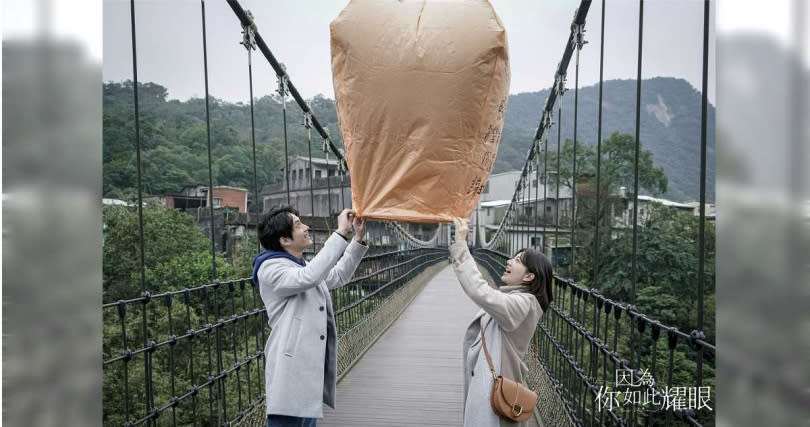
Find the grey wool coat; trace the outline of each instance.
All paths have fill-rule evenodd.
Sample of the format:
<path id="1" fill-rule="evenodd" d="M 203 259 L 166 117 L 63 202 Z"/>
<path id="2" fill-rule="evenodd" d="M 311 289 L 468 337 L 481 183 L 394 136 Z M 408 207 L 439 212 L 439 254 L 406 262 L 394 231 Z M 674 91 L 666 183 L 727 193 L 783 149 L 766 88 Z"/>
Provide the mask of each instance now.
<path id="1" fill-rule="evenodd" d="M 464 390 L 465 402 L 464 427 L 516 426 L 525 427 L 536 425 L 532 419 L 523 423 L 517 423 L 498 417 L 491 408 L 490 397 L 493 381 L 484 353 L 481 349 L 480 334 L 483 319 L 486 342 L 495 368 L 495 373 L 525 384 L 528 369 L 521 358 L 528 350 L 530 342 L 542 313 L 542 309 L 535 296 L 526 292 L 524 286 L 509 286 L 498 289 L 491 288 L 479 271 L 464 241 L 459 241 L 450 246 L 450 254 L 454 270 L 463 289 L 473 302 L 481 308 L 468 326 L 464 337 L 463 348 L 465 385 Z"/>
<path id="2" fill-rule="evenodd" d="M 337 233 L 333 233 L 315 257 L 304 267 L 287 258 L 268 259 L 259 267 L 258 274 L 260 293 L 267 311 L 271 331 L 264 349 L 265 365 L 266 413 L 271 414 L 320 419 L 323 415 L 323 402 L 335 408 L 335 399 L 337 360 L 337 336 L 333 307 L 329 291 L 344 285 L 350 280 L 368 248 L 353 240 L 349 243 Z"/>

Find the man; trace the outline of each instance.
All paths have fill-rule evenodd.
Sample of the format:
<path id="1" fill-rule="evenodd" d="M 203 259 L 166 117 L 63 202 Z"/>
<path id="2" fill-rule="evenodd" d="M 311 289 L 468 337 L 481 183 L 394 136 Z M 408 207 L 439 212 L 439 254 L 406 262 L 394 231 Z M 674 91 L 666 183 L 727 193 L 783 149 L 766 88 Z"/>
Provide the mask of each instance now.
<path id="1" fill-rule="evenodd" d="M 368 248 L 364 242 L 365 221 L 356 217 L 351 209 L 343 210 L 338 217 L 338 228 L 326 241 L 322 249 L 307 263 L 303 258 L 303 250 L 312 244 L 309 227 L 301 222 L 295 209 L 291 207 L 273 208 L 259 223 L 260 241 L 265 250 L 253 260 L 253 281 L 258 284 L 272 330 L 265 346 L 267 427 L 290 426 L 315 427 L 317 418 L 322 418 L 322 402 L 335 407 L 337 334 L 333 308 L 329 290 L 345 285 L 350 279 Z M 349 233 L 354 228 L 354 239 L 349 242 Z"/>

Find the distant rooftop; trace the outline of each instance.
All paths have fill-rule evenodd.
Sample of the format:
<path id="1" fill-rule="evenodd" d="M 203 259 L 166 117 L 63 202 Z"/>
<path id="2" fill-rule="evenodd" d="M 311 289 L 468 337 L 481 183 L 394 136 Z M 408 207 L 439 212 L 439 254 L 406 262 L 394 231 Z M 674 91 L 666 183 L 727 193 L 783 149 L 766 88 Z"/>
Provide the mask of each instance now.
<path id="1" fill-rule="evenodd" d="M 131 206 L 132 204 L 127 202 L 123 200 L 110 198 L 104 198 L 102 199 L 103 205 L 108 206 L 112 205 L 117 206 Z"/>
<path id="2" fill-rule="evenodd" d="M 687 209 L 694 209 L 694 206 L 689 204 L 681 203 L 673 201 L 667 199 L 659 198 L 643 195 L 639 195 L 637 199 L 647 201 L 659 203 L 665 206 L 680 208 Z"/>
<path id="3" fill-rule="evenodd" d="M 337 159 L 332 156 L 330 156 L 329 160 L 322 158 L 312 157 L 312 164 L 331 165 L 337 165 L 338 163 Z M 291 163 L 297 160 L 301 160 L 305 162 L 309 162 L 309 157 L 307 156 L 298 155 L 289 163 Z"/>
<path id="4" fill-rule="evenodd" d="M 482 207 L 498 207 L 511 204 L 511 200 L 496 200 L 492 201 L 483 202 L 479 205 Z"/>

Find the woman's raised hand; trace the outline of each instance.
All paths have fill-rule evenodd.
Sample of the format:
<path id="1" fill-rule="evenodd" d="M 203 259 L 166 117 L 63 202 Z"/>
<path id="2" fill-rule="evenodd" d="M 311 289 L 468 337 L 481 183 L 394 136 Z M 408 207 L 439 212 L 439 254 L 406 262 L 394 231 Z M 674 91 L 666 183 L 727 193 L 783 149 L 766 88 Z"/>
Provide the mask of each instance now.
<path id="1" fill-rule="evenodd" d="M 469 232 L 469 225 L 467 220 L 457 217 L 453 219 L 453 221 L 455 228 L 455 241 L 462 241 L 466 242 Z"/>

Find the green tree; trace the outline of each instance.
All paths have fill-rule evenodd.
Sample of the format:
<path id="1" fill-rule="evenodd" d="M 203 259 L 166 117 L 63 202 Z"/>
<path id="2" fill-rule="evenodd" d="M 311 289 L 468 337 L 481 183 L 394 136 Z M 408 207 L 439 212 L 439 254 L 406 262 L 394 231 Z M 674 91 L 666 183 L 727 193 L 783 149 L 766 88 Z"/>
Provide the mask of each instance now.
<path id="1" fill-rule="evenodd" d="M 185 394 L 191 386 L 204 384 L 209 376 L 218 372 L 219 359 L 227 369 L 262 348 L 258 338 L 266 327 L 263 316 L 255 315 L 200 334 L 195 338 L 180 338 L 175 345 L 163 345 L 152 352 L 137 352 L 129 362 L 119 360 L 104 367 L 104 425 L 120 425 L 144 416 L 149 410 L 146 402 L 148 383 L 155 406 L 163 406 L 174 397 Z M 261 303 L 253 287 L 244 282 L 234 282 L 233 291 L 230 284 L 189 291 L 187 298 L 185 293 L 152 298 L 149 303 L 133 303 L 108 307 L 103 312 L 103 358 L 109 360 L 121 356 L 125 350 L 135 351 L 144 347 L 144 342 L 166 343 L 172 336 L 187 335 L 190 329 L 200 331 L 220 319 L 232 319 L 234 315 L 244 315 Z M 158 206 L 146 206 L 143 211 L 147 289 L 153 296 L 168 291 L 194 288 L 211 283 L 212 257 L 210 251 L 210 242 L 195 225 L 190 215 Z M 110 206 L 104 208 L 103 217 L 105 230 L 103 251 L 104 301 L 111 302 L 140 296 L 139 228 L 137 211 L 134 207 Z M 209 413 L 209 389 L 216 400 L 216 388 L 206 388 L 197 395 L 196 411 L 190 399 L 161 415 L 161 420 L 176 419 L 177 425 L 221 425 L 225 420 L 219 419 L 217 409 L 222 402 L 228 409 L 228 419 L 232 419 L 239 408 L 240 396 L 243 410 L 251 398 L 255 400 L 263 382 L 261 367 L 254 363 L 250 368 L 244 367 L 225 380 L 225 401 L 213 401 L 214 414 Z M 225 262 L 223 254 L 217 254 L 217 278 L 224 280 L 245 277 L 246 269 L 242 264 L 239 271 Z M 147 384 L 144 366 L 144 358 L 151 354 L 150 376 Z M 253 385 L 253 395 L 249 396 L 247 386 L 248 374 Z M 256 250 L 246 250 L 241 257 L 247 258 Z"/>
<path id="2" fill-rule="evenodd" d="M 252 263 L 254 258 L 261 250 L 258 243 L 258 238 L 255 231 L 246 230 L 241 240 L 236 244 L 233 262 L 235 273 L 237 277 L 252 277 Z"/>
<path id="3" fill-rule="evenodd" d="M 668 290 L 660 286 L 650 285 L 638 291 L 636 302 L 637 310 L 655 318 L 665 324 L 670 325 L 683 325 L 687 323 L 689 318 L 689 313 L 685 304 Z"/>
<path id="4" fill-rule="evenodd" d="M 699 218 L 667 207 L 654 205 L 644 226 L 638 227 L 638 245 L 635 256 L 637 273 L 636 296 L 637 303 L 645 302 L 646 313 L 656 318 L 664 317 L 677 322 L 673 325 L 688 331 L 695 327 L 690 316 L 696 308 L 698 298 L 697 279 L 697 230 Z M 633 254 L 631 229 L 617 231 L 618 237 L 607 242 L 599 261 L 599 288 L 608 296 L 623 301 L 632 301 L 632 264 Z M 705 252 L 706 260 L 704 274 L 704 298 L 714 293 L 714 256 L 713 243 L 709 243 Z M 714 242 L 714 225 L 707 222 L 705 241 Z M 592 266 L 587 257 L 583 255 L 580 266 Z M 669 306 L 673 299 L 679 303 L 677 307 Z"/>
<path id="5" fill-rule="evenodd" d="M 624 187 L 632 191 L 635 168 L 635 140 L 633 135 L 615 132 L 602 143 L 602 158 L 600 166 L 599 181 L 597 189 L 597 157 L 595 147 L 585 145 L 580 142 L 576 142 L 577 171 L 575 180 L 573 172 L 574 142 L 567 139 L 559 154 L 560 166 L 559 177 L 555 173 L 543 174 L 541 171 L 540 182 L 548 181 L 552 189 L 559 178 L 560 186 L 573 190 L 576 185 L 576 212 L 577 222 L 575 232 L 576 253 L 575 278 L 579 283 L 588 284 L 592 281 L 593 269 L 592 262 L 594 247 L 596 243 L 596 225 L 599 224 L 599 253 L 609 249 L 608 243 L 613 235 L 613 212 L 625 210 L 627 200 L 620 195 L 620 188 Z M 666 191 L 668 182 L 663 169 L 654 165 L 651 153 L 640 146 L 638 174 L 639 188 L 642 193 L 659 194 Z M 545 156 L 548 156 L 547 164 L 550 172 L 557 170 L 557 153 L 549 147 L 548 153 L 541 152 L 542 164 L 546 163 Z M 571 225 L 570 218 L 565 217 L 560 219 L 562 225 L 567 227 Z M 600 200 L 598 206 L 596 202 L 597 194 Z"/>
<path id="6" fill-rule="evenodd" d="M 239 146 L 231 148 L 216 158 L 215 163 L 217 171 L 217 182 L 248 189 L 251 199 L 254 193 L 253 176 L 253 151 L 251 146 Z M 257 181 L 260 191 L 263 183 L 274 182 L 281 178 L 282 154 L 271 144 L 256 144 L 256 169 Z"/>
<path id="7" fill-rule="evenodd" d="M 179 192 L 186 185 L 208 183 L 208 171 L 207 160 L 204 156 L 194 152 L 183 146 L 174 145 L 172 146 L 161 146 L 147 152 L 142 157 L 142 168 L 144 189 L 147 194 L 162 195 Z M 215 177 L 217 172 L 214 168 Z"/>
<path id="8" fill-rule="evenodd" d="M 201 153 L 205 151 L 207 146 L 207 130 L 204 122 L 200 122 L 189 125 L 180 131 L 178 142 L 193 151 Z"/>
<path id="9" fill-rule="evenodd" d="M 211 282 L 211 265 L 210 242 L 194 224 L 190 216 L 182 212 L 157 206 L 148 206 L 143 209 L 144 225 L 144 256 L 146 268 L 146 287 L 150 292 L 155 293 L 195 286 Z M 106 206 L 103 213 L 105 230 L 103 250 L 103 295 L 106 302 L 137 297 L 140 293 L 140 242 L 137 210 L 132 207 Z M 225 263 L 223 256 L 217 256 L 217 271 L 220 278 L 233 277 L 232 267 Z"/>
<path id="10" fill-rule="evenodd" d="M 604 141 L 601 148 L 602 159 L 600 167 L 600 194 L 603 198 L 614 194 L 621 185 L 632 190 L 633 184 L 635 157 L 635 138 L 630 134 L 615 132 Z M 651 152 L 640 148 L 644 145 L 640 143 L 639 158 L 639 188 L 643 191 L 647 191 L 653 194 L 658 194 L 666 192 L 668 181 L 664 172 L 663 168 L 654 166 Z M 577 156 L 577 185 L 586 184 L 591 190 L 595 192 L 596 180 L 596 147 L 577 142 L 576 146 Z M 561 150 L 560 157 L 560 169 L 559 174 L 561 187 L 573 188 L 573 172 L 574 144 L 572 140 L 566 140 Z M 548 160 L 549 170 L 555 170 L 557 159 L 556 149 L 549 146 L 548 151 Z M 555 184 L 556 176 L 549 174 L 549 184 Z M 539 156 L 545 156 L 542 151 Z M 545 181 L 541 175 L 541 182 Z"/>
<path id="11" fill-rule="evenodd" d="M 203 99 L 190 99 L 186 101 L 166 100 L 167 92 L 165 88 L 153 83 L 139 83 L 141 167 L 144 193 L 148 195 L 164 195 L 176 192 L 186 185 L 208 182 L 208 154 L 209 128 L 206 124 L 205 103 Z M 136 149 L 134 118 L 134 102 L 132 82 L 104 84 L 103 135 L 104 197 L 132 199 L 137 194 Z M 253 145 L 249 106 L 240 103 L 232 104 L 211 97 L 210 139 L 212 151 L 214 185 L 226 185 L 246 188 L 253 192 Z M 257 100 L 255 114 L 256 168 L 258 187 L 279 182 L 283 165 L 281 107 L 271 96 Z M 332 126 L 335 141 L 340 139 L 335 125 L 337 120 L 332 101 L 321 97 L 313 100 L 313 106 L 322 126 Z M 291 113 L 288 126 L 290 155 L 308 153 L 304 128 L 296 124 L 295 113 Z M 313 140 L 313 155 L 320 156 L 321 139 L 314 133 Z"/>

